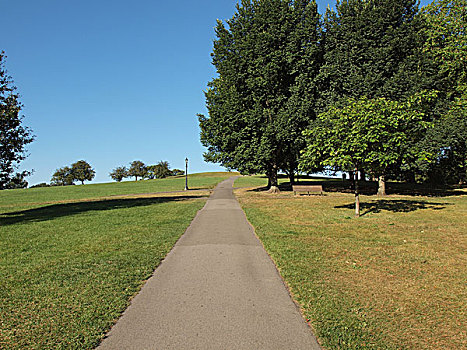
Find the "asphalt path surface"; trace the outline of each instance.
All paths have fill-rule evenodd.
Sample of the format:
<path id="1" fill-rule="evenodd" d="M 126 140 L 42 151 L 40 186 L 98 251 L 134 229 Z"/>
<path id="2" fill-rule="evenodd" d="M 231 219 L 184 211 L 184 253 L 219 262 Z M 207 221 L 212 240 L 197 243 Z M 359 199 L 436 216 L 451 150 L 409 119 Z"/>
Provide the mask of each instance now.
<path id="1" fill-rule="evenodd" d="M 290 296 L 274 265 L 254 233 L 232 191 L 234 177 L 221 183 L 217 186 L 204 207 L 197 215 L 187 230 L 131 303 L 131 304 L 100 345 L 99 349 L 289 349 L 320 349 L 311 331 Z"/>

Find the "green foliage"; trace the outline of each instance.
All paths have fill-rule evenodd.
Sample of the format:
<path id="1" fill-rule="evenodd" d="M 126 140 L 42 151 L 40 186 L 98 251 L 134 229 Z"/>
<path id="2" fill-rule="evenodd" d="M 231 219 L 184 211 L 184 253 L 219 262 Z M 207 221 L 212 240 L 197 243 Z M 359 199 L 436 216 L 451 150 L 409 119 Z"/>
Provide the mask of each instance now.
<path id="1" fill-rule="evenodd" d="M 172 173 L 171 176 L 177 176 L 184 175 L 185 173 L 185 171 L 178 169 L 174 169 L 170 172 Z"/>
<path id="2" fill-rule="evenodd" d="M 277 172 L 280 168 L 284 169 L 295 168 L 303 138 L 301 134 L 314 116 L 314 104 L 317 91 L 314 83 L 321 57 L 319 42 L 320 30 L 316 2 L 304 0 L 291 2 L 282 0 L 256 1 L 245 0 L 238 5 L 235 15 L 227 22 L 228 28 L 218 20 L 212 57 L 218 76 L 209 83 L 206 93 L 206 100 L 209 116 L 199 115 L 202 144 L 209 149 L 204 156 L 206 161 L 221 163 L 224 167 L 236 169 L 242 172 L 266 172 L 272 185 L 277 185 Z"/>
<path id="3" fill-rule="evenodd" d="M 467 93 L 460 98 L 456 98 L 451 104 L 449 109 L 440 117 L 435 122 L 433 128 L 429 130 L 424 140 L 420 143 L 419 147 L 429 150 L 432 154 L 436 154 L 435 161 L 431 163 L 422 162 L 418 164 L 418 173 L 422 179 L 426 179 L 433 183 L 458 183 L 462 184 L 467 182 Z"/>
<path id="4" fill-rule="evenodd" d="M 50 187 L 50 185 L 44 182 L 31 186 L 29 187 L 31 188 L 37 188 Z"/>
<path id="5" fill-rule="evenodd" d="M 393 165 L 411 161 L 415 158 L 420 159 L 428 159 L 428 154 L 422 150 L 416 153 L 410 146 L 418 136 L 424 133 L 431 123 L 426 120 L 426 103 L 434 99 L 435 94 L 431 93 L 416 96 L 405 102 L 394 101 L 383 98 L 370 99 L 363 97 L 357 100 L 349 99 L 348 103 L 342 108 L 334 107 L 319 115 L 317 120 L 311 129 L 304 132 L 307 139 L 307 146 L 302 156 L 300 166 L 303 171 L 309 171 L 321 165 L 329 166 L 336 169 L 364 169 L 376 176 L 385 175 L 388 168 Z"/>
<path id="6" fill-rule="evenodd" d="M 466 94 L 467 86 L 467 71 L 466 67 L 467 47 L 467 38 L 466 34 L 467 26 L 467 0 L 436 0 L 423 8 L 423 16 L 427 24 L 426 34 L 427 38 L 424 47 L 425 53 L 433 58 L 439 68 L 440 79 L 443 84 L 438 89 L 447 88 L 449 93 L 458 97 Z"/>
<path id="7" fill-rule="evenodd" d="M 25 146 L 33 141 L 34 139 L 31 129 L 22 125 L 23 118 L 20 113 L 23 106 L 19 101 L 19 95 L 15 92 L 17 88 L 12 85 L 13 83 L 4 66 L 6 57 L 3 51 L 0 54 L 0 190 L 1 190 L 15 183 L 14 177 L 15 170 L 20 162 L 26 158 L 26 153 Z"/>
<path id="8" fill-rule="evenodd" d="M 84 184 L 84 181 L 92 181 L 95 175 L 95 171 L 92 168 L 90 164 L 83 160 L 81 160 L 72 164 L 71 169 L 72 175 L 74 180 L 81 181 L 82 184 Z"/>
<path id="9" fill-rule="evenodd" d="M 324 62 L 318 78 L 321 92 L 320 101 L 320 109 L 324 110 L 350 98 L 358 99 L 362 97 L 373 98 L 383 97 L 395 100 L 399 100 L 417 91 L 417 85 L 420 77 L 418 55 L 421 38 L 419 32 L 423 24 L 417 16 L 418 6 L 416 0 L 385 0 L 379 1 L 345 0 L 336 2 L 336 11 L 328 9 L 324 19 L 325 36 L 324 45 Z"/>
<path id="10" fill-rule="evenodd" d="M 443 183 L 467 183 L 467 65 L 466 61 L 467 53 L 467 39 L 466 35 L 467 13 L 467 0 L 438 0 L 424 7 L 422 14 L 426 24 L 425 35 L 427 39 L 423 47 L 425 55 L 433 61 L 436 68 L 436 88 L 441 91 L 444 100 L 440 101 L 439 115 L 435 121 L 435 125 L 420 145 L 438 155 L 435 163 L 429 164 L 421 163 L 417 169 L 421 177 L 432 182 Z"/>
<path id="11" fill-rule="evenodd" d="M 74 179 L 72 171 L 72 167 L 66 166 L 61 168 L 60 168 L 55 171 L 51 179 L 51 185 L 54 186 L 63 186 L 74 185 Z"/>
<path id="12" fill-rule="evenodd" d="M 28 187 L 28 183 L 25 179 L 25 177 L 30 176 L 32 172 L 26 171 L 22 171 L 24 172 L 18 172 L 13 176 L 8 181 L 5 186 L 5 189 L 17 189 L 26 188 Z"/>
<path id="13" fill-rule="evenodd" d="M 66 166 L 62 168 L 56 170 L 51 179 L 51 186 L 63 186 L 74 185 L 74 181 L 81 181 L 82 185 L 86 180 L 90 181 L 94 178 L 95 172 L 92 168 L 90 164 L 83 160 L 81 160 L 74 163 L 70 166 Z"/>
<path id="14" fill-rule="evenodd" d="M 166 161 L 160 161 L 159 163 L 154 166 L 154 174 L 157 179 L 165 178 L 172 175 L 172 172 L 169 167 L 169 163 Z"/>
<path id="15" fill-rule="evenodd" d="M 426 118 L 427 104 L 435 98 L 436 94 L 432 93 L 424 93 L 403 102 L 394 101 L 383 98 L 370 99 L 363 97 L 357 100 L 349 99 L 346 105 L 340 108 L 334 107 L 319 115 L 317 120 L 312 128 L 304 132 L 307 139 L 307 146 L 303 153 L 300 163 L 300 170 L 307 172 L 311 172 L 319 166 L 327 166 L 337 170 L 351 169 L 357 171 L 363 169 L 381 180 L 380 194 L 385 196 L 384 183 L 384 177 L 391 167 L 399 166 L 420 159 L 428 161 L 430 156 L 425 150 L 413 146 L 417 139 L 421 139 L 426 129 L 432 125 Z M 355 180 L 356 210 L 356 216 L 360 216 L 358 184 Z"/>
<path id="16" fill-rule="evenodd" d="M 124 178 L 128 177 L 128 171 L 126 167 L 125 166 L 121 166 L 114 169 L 109 174 L 110 177 L 114 180 L 118 182 L 121 182 L 123 179 Z"/>
<path id="17" fill-rule="evenodd" d="M 141 161 L 136 160 L 131 163 L 127 173 L 129 177 L 134 176 L 136 180 L 137 181 L 138 181 L 138 177 L 142 178 L 146 175 L 147 171 L 146 165 Z"/>

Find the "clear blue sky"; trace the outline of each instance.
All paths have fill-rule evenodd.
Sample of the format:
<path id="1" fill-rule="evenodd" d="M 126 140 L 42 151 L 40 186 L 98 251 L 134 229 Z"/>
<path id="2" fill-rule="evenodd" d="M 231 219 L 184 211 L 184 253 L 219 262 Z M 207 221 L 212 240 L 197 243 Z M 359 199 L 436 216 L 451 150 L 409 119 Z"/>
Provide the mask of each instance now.
<path id="1" fill-rule="evenodd" d="M 35 169 L 34 175 L 28 178 L 30 184 L 49 182 L 54 170 L 84 158 L 97 170 L 94 182 L 109 182 L 108 173 L 117 166 L 127 165 L 134 160 L 141 160 L 147 164 L 154 164 L 161 160 L 167 160 L 173 168 L 184 169 L 184 158 L 190 158 L 189 172 L 219 171 L 224 168 L 202 161 L 204 149 L 200 143 L 197 113 L 206 113 L 204 93 L 207 83 L 216 74 L 210 59 L 216 19 L 226 20 L 234 15 L 236 0 L 166 1 L 142 0 L 127 1 L 93 0 L 68 1 L 57 0 L 0 0 L 1 24 L 0 47 L 7 55 L 6 68 L 13 79 L 24 104 L 24 124 L 32 128 L 37 138 L 28 148 L 30 155 L 21 165 L 21 169 Z M 335 2 L 320 0 L 318 4 L 321 13 L 329 2 L 332 6 Z"/>

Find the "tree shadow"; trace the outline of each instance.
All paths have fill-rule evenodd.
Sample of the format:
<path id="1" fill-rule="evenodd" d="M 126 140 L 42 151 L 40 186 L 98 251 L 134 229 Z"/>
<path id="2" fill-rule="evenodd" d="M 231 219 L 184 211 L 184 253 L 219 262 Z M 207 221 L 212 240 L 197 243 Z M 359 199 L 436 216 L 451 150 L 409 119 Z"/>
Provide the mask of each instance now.
<path id="1" fill-rule="evenodd" d="M 465 196 L 467 192 L 462 190 L 462 187 L 456 186 L 434 186 L 427 184 L 401 183 L 393 182 L 388 182 L 386 189 L 387 194 L 413 196 L 436 197 Z M 340 179 L 325 179 L 316 177 L 314 180 L 310 178 L 306 179 L 302 179 L 295 184 L 299 185 L 322 185 L 324 193 L 325 192 L 354 193 L 353 182 L 346 180 L 344 181 Z M 378 188 L 378 184 L 374 181 L 359 181 L 359 193 L 365 195 L 376 195 Z M 279 189 L 282 191 L 292 191 L 292 185 L 288 182 L 284 182 L 279 185 Z M 267 187 L 260 187 L 250 190 L 252 192 L 262 192 L 267 191 Z"/>
<path id="2" fill-rule="evenodd" d="M 384 210 L 385 211 L 390 211 L 396 213 L 406 213 L 418 210 L 429 209 L 436 210 L 440 210 L 445 209 L 447 205 L 453 205 L 450 203 L 442 203 L 430 202 L 411 200 L 384 200 L 375 200 L 370 202 L 366 202 L 360 203 L 360 207 L 362 211 L 361 216 L 371 213 L 379 213 Z M 334 208 L 355 209 L 355 202 L 350 204 L 335 206 Z"/>
<path id="3" fill-rule="evenodd" d="M 20 223 L 41 222 L 63 217 L 70 216 L 92 211 L 100 211 L 129 208 L 140 207 L 175 201 L 182 201 L 190 199 L 202 198 L 207 196 L 169 196 L 165 197 L 133 198 L 110 199 L 106 200 L 87 201 L 49 205 L 37 208 L 13 212 L 0 213 L 0 226 L 5 226 Z"/>

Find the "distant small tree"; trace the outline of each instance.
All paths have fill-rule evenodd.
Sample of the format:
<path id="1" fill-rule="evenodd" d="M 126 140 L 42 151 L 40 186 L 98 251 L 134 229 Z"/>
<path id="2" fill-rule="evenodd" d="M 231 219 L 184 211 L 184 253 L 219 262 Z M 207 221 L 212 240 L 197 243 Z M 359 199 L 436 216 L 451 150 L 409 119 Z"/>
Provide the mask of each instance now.
<path id="1" fill-rule="evenodd" d="M 164 178 L 171 175 L 172 173 L 170 169 L 169 168 L 169 163 L 166 161 L 160 161 L 155 167 L 155 177 L 159 179 Z"/>
<path id="2" fill-rule="evenodd" d="M 46 187 L 50 187 L 50 185 L 44 182 L 31 186 L 29 187 L 31 188 L 39 188 Z"/>
<path id="3" fill-rule="evenodd" d="M 74 185 L 74 180 L 71 167 L 66 166 L 65 167 L 57 169 L 53 175 L 51 179 L 51 185 L 54 186 L 63 186 Z"/>
<path id="4" fill-rule="evenodd" d="M 185 174 L 185 171 L 178 169 L 173 169 L 172 171 L 172 175 L 170 176 L 180 176 Z"/>
<path id="5" fill-rule="evenodd" d="M 156 165 L 150 165 L 146 166 L 146 172 L 144 178 L 147 179 L 155 179 L 156 177 Z"/>
<path id="6" fill-rule="evenodd" d="M 118 167 L 112 170 L 113 171 L 109 173 L 109 176 L 114 180 L 118 182 L 120 182 L 125 178 L 129 176 L 127 168 L 124 166 L 120 167 Z"/>
<path id="7" fill-rule="evenodd" d="M 145 165 L 142 161 L 135 160 L 130 164 L 130 168 L 128 170 L 128 176 L 134 176 L 136 180 L 137 182 L 139 177 L 143 178 L 146 174 L 147 173 L 147 169 Z"/>
<path id="8" fill-rule="evenodd" d="M 81 181 L 81 184 L 84 184 L 84 181 L 92 181 L 92 180 L 95 176 L 95 172 L 92 168 L 90 164 L 83 160 L 81 160 L 72 164 L 71 169 L 72 175 L 74 180 Z"/>

